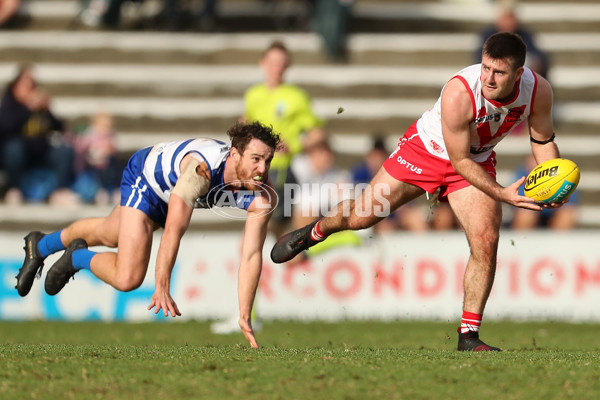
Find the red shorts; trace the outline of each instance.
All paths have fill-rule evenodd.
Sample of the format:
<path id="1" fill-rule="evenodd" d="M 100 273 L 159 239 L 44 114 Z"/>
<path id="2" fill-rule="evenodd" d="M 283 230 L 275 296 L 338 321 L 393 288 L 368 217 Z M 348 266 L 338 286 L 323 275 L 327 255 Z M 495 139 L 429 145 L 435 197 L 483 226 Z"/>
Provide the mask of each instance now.
<path id="1" fill-rule="evenodd" d="M 448 194 L 471 185 L 471 184 L 455 171 L 450 161 L 436 156 L 428 152 L 417 132 L 416 122 L 407 131 L 400 141 L 396 150 L 384 162 L 383 167 L 391 176 L 400 181 L 418 186 L 428 192 L 433 194 L 439 187 L 440 191 L 438 197 L 440 201 L 447 201 Z M 478 163 L 496 180 L 496 164 L 495 153 L 494 151 L 486 161 Z"/>

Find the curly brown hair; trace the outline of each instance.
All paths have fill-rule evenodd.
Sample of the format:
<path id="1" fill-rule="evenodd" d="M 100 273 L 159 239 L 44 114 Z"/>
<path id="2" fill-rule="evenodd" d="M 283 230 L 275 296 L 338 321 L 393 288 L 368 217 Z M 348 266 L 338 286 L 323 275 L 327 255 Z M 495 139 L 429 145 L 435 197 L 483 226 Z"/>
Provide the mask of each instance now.
<path id="1" fill-rule="evenodd" d="M 242 155 L 246 147 L 251 140 L 255 138 L 261 141 L 275 151 L 276 151 L 280 143 L 280 135 L 273 130 L 272 126 L 266 126 L 258 122 L 246 123 L 242 122 L 238 122 L 227 131 L 227 133 L 231 140 L 231 146 L 237 148 Z"/>

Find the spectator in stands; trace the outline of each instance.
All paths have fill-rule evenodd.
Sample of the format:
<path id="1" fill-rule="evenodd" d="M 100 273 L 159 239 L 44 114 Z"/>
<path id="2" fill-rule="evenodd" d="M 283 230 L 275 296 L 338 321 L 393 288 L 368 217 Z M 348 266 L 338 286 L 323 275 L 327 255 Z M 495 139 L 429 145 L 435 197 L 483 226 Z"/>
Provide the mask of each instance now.
<path id="1" fill-rule="evenodd" d="M 304 90 L 295 85 L 284 82 L 284 75 L 291 63 L 291 55 L 284 43 L 280 41 L 275 41 L 270 44 L 261 57 L 259 64 L 264 73 L 265 81 L 249 88 L 244 95 L 245 110 L 242 120 L 251 121 L 258 121 L 266 125 L 272 125 L 273 129 L 281 134 L 282 144 L 276 153 L 271 165 L 270 176 L 278 195 L 282 198 L 284 184 L 295 182 L 290 170 L 291 160 L 302 151 L 302 135 L 315 130 L 320 134 L 324 134 L 323 121 L 316 116 L 312 109 L 310 97 Z M 288 217 L 283 214 L 283 205 L 280 201 L 271 220 L 270 228 L 277 236 L 285 230 L 290 221 Z"/>
<path id="2" fill-rule="evenodd" d="M 63 122 L 52 113 L 50 105 L 51 100 L 50 95 L 36 84 L 31 66 L 22 66 L 15 77 L 4 92 L 0 106 L 0 164 L 7 175 L 7 191 L 5 199 L 11 202 L 21 202 L 23 191 L 28 200 L 45 201 L 54 190 L 53 199 L 60 201 L 71 199 L 71 192 L 67 189 L 72 182 L 74 150 L 65 138 Z"/>
<path id="3" fill-rule="evenodd" d="M 119 164 L 113 116 L 105 112 L 98 112 L 91 120 L 83 134 L 75 138 L 75 147 L 77 155 L 76 162 L 76 168 L 77 176 L 74 185 L 74 189 L 85 202 L 94 202 L 98 204 L 118 203 L 117 199 L 112 199 L 113 194 L 118 195 L 118 191 L 122 169 Z"/>
<path id="4" fill-rule="evenodd" d="M 4 26 L 16 15 L 19 10 L 21 4 L 21 0 L 0 0 L 0 27 Z"/>
<path id="5" fill-rule="evenodd" d="M 320 215 L 343 199 L 331 199 L 341 194 L 336 188 L 333 193 L 323 185 L 329 185 L 333 191 L 339 184 L 351 184 L 351 178 L 348 173 L 338 168 L 335 164 L 335 155 L 323 131 L 312 131 L 306 135 L 303 141 L 303 153 L 294 158 L 290 166 L 299 186 L 299 193 L 294 193 L 294 196 L 299 196 L 302 201 L 295 203 L 301 211 L 293 214 L 294 227 L 301 227 L 311 222 Z"/>
<path id="6" fill-rule="evenodd" d="M 123 4 L 128 0 L 107 0 L 108 4 L 104 12 L 100 18 L 101 26 L 109 28 L 119 28 L 121 24 L 121 11 Z"/>
<path id="7" fill-rule="evenodd" d="M 414 203 L 410 203 L 395 211 L 388 217 L 373 227 L 376 233 L 390 232 L 400 230 L 424 231 L 429 229 L 425 214 L 422 208 L 418 205 Z M 366 183 L 370 182 L 380 168 L 391 152 L 386 149 L 383 139 L 380 134 L 375 134 L 372 148 L 366 154 L 363 161 L 356 165 L 352 169 L 352 179 L 355 184 Z"/>
<path id="8" fill-rule="evenodd" d="M 347 60 L 347 43 L 348 23 L 351 13 L 352 4 L 355 0 L 316 0 L 316 5 L 314 27 L 315 31 L 321 35 L 322 37 L 326 52 L 330 60 L 342 62 Z"/>
<path id="9" fill-rule="evenodd" d="M 217 0 L 204 0 L 202 6 L 199 11 L 191 13 L 194 20 L 193 24 L 199 31 L 206 32 L 214 31 L 216 29 L 217 11 Z"/>
<path id="10" fill-rule="evenodd" d="M 549 55 L 537 46 L 532 32 L 531 32 L 520 23 L 517 16 L 516 1 L 512 0 L 498 0 L 498 6 L 499 10 L 494 25 L 484 30 L 480 35 L 480 46 L 476 49 L 475 58 L 476 62 L 481 62 L 481 50 L 485 41 L 493 34 L 499 32 L 508 32 L 517 33 L 523 40 L 527 46 L 526 65 L 544 78 L 548 78 L 548 74 L 550 66 Z"/>
<path id="11" fill-rule="evenodd" d="M 102 26 L 115 29 L 120 27 L 121 23 L 121 9 L 125 2 L 128 1 L 140 3 L 145 0 L 107 0 L 108 4 L 100 19 Z M 160 16 L 166 28 L 173 31 L 180 30 L 180 4 L 179 0 L 163 0 L 163 8 L 160 14 Z"/>
<path id="12" fill-rule="evenodd" d="M 569 202 L 558 208 L 543 208 L 541 212 L 537 212 L 523 209 L 517 209 L 513 210 L 512 220 L 510 225 L 512 229 L 519 230 L 545 229 L 564 230 L 570 230 L 576 228 L 577 224 L 577 205 L 579 200 L 579 196 L 577 190 L 570 197 Z M 519 178 L 526 176 L 535 168 L 536 164 L 535 159 L 530 154 L 524 162 L 519 166 L 515 172 L 515 176 Z M 519 194 L 524 196 L 524 188 L 523 185 L 519 188 Z"/>
<path id="13" fill-rule="evenodd" d="M 296 229 L 312 222 L 326 214 L 331 210 L 335 209 L 337 203 L 343 200 L 347 200 L 355 197 L 350 173 L 336 166 L 335 155 L 323 130 L 311 130 L 303 139 L 303 153 L 293 159 L 291 167 L 298 184 L 297 191 L 293 193 L 294 199 L 288 199 L 296 208 L 292 214 L 292 228 Z M 322 243 L 309 250 L 306 255 L 312 256 L 335 247 L 351 245 L 359 245 L 361 241 L 359 236 L 355 232 L 347 231 L 334 234 L 327 243 Z"/>

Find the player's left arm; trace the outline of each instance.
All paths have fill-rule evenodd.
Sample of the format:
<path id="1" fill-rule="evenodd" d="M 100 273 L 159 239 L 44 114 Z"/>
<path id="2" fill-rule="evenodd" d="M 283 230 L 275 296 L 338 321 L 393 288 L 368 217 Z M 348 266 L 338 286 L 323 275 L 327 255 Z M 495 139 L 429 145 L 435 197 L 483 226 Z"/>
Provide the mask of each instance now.
<path id="1" fill-rule="evenodd" d="M 548 81 L 541 76 L 537 75 L 538 82 L 535 97 L 533 101 L 533 107 L 528 118 L 532 153 L 535 159 L 538 164 L 548 160 L 561 157 L 559 150 L 554 140 L 553 120 L 552 116 L 553 98 L 553 94 L 551 86 Z"/>
<path id="2" fill-rule="evenodd" d="M 537 164 L 560 157 L 560 153 L 557 145 L 554 140 L 555 136 L 553 125 L 552 111 L 553 103 L 553 94 L 551 86 L 547 80 L 537 75 L 538 83 L 532 110 L 528 118 L 531 147 L 532 152 Z M 568 198 L 559 203 L 545 204 L 544 207 L 549 208 L 554 208 L 559 207 L 568 202 Z"/>
<path id="3" fill-rule="evenodd" d="M 239 310 L 240 315 L 239 324 L 244 335 L 252 347 L 256 348 L 258 347 L 251 324 L 251 315 L 254 301 L 260 278 L 262 267 L 262 256 L 264 243 L 267 235 L 267 226 L 272 213 L 271 212 L 275 206 L 274 202 L 276 198 L 271 187 L 267 184 L 264 189 L 270 191 L 269 195 L 257 196 L 252 202 L 248 208 L 248 214 L 244 229 L 241 254 L 241 261 L 238 276 L 238 288 Z"/>

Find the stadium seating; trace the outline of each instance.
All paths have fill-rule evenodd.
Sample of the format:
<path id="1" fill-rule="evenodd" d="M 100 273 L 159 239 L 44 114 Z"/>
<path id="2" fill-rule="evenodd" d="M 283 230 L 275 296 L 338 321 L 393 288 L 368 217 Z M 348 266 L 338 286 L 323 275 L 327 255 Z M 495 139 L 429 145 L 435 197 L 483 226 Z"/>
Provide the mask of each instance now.
<path id="1" fill-rule="evenodd" d="M 317 113 L 328 120 L 327 128 L 342 166 L 348 166 L 357 161 L 370 143 L 369 135 L 377 131 L 386 133 L 391 148 L 407 126 L 437 99 L 441 85 L 450 74 L 471 63 L 478 40 L 478 32 L 493 21 L 493 8 L 488 1 L 417 1 L 355 0 L 348 41 L 349 59 L 345 64 L 328 62 L 319 36 L 309 31 L 306 2 L 289 0 L 220 0 L 217 22 L 218 32 L 209 33 L 152 31 L 144 22 L 157 9 L 147 5 L 130 11 L 121 29 L 112 31 L 88 28 L 79 22 L 80 2 L 75 0 L 31 0 L 25 3 L 19 20 L 0 35 L 0 82 L 4 85 L 13 75 L 18 62 L 35 64 L 37 78 L 53 94 L 55 110 L 73 125 L 85 122 L 90 115 L 101 109 L 115 115 L 123 158 L 142 145 L 189 136 L 225 137 L 224 132 L 243 111 L 242 94 L 246 87 L 262 79 L 257 64 L 260 53 L 273 38 L 283 38 L 294 54 L 294 66 L 289 70 L 288 81 L 300 84 L 313 96 Z M 551 81 L 555 91 L 555 124 L 563 156 L 575 160 L 582 170 L 580 227 L 600 228 L 600 139 L 597 134 L 600 129 L 600 5 L 592 0 L 569 2 L 565 0 L 529 0 L 520 2 L 520 19 L 536 34 L 540 47 L 549 52 L 552 59 Z M 43 220 L 49 228 L 79 216 L 96 215 L 99 211 L 88 208 L 49 213 L 40 205 L 18 208 L 0 207 L 0 220 L 4 226 L 24 227 L 28 222 Z M 498 146 L 499 180 L 508 184 L 513 169 L 529 150 L 527 137 L 514 136 Z M 194 226 L 211 227 L 224 226 L 216 221 L 197 218 Z"/>

